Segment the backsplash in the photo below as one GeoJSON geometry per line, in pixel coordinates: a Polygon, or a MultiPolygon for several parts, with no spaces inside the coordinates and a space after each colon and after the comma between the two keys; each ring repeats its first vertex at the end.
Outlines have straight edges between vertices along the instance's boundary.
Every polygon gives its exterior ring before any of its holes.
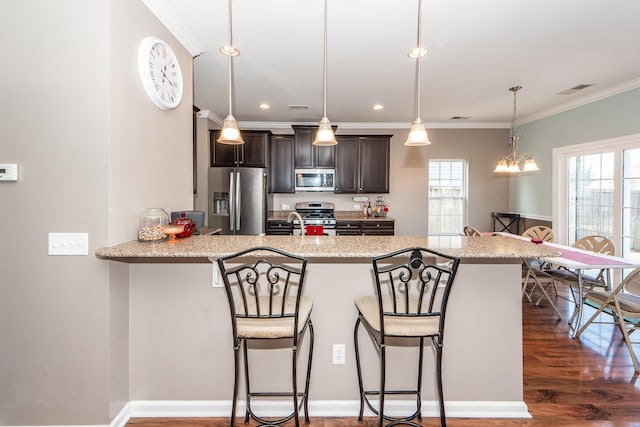
{"type": "MultiPolygon", "coordinates": [[[[373,204],[378,194],[336,194],[324,192],[298,192],[294,194],[272,194],[273,198],[273,210],[294,210],[296,202],[308,202],[312,201],[331,202],[335,204],[335,210],[342,211],[361,211],[363,205],[368,202],[354,201],[352,197],[367,197],[369,201],[373,204]],[[283,208],[282,204],[289,205],[289,209],[283,208]]],[[[386,199],[388,194],[381,195],[386,199]]]]}

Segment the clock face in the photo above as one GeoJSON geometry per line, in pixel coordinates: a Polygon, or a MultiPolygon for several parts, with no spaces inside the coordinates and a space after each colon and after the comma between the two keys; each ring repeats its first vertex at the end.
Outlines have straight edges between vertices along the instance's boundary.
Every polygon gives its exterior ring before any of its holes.
{"type": "Polygon", "coordinates": [[[138,54],[138,67],[141,80],[146,93],[153,103],[158,107],[165,110],[176,108],[179,104],[182,98],[183,92],[183,83],[181,70],[177,59],[174,53],[166,43],[154,37],[147,37],[140,43],[138,54]]]}

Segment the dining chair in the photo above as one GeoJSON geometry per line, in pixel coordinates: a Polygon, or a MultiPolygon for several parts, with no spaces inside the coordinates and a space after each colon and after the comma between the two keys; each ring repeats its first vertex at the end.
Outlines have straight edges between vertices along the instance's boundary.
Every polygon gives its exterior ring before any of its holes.
{"type": "Polygon", "coordinates": [[[524,231],[520,236],[527,237],[533,239],[538,239],[547,242],[555,242],[555,236],[553,231],[551,228],[544,226],[532,226],[524,231]]]}
{"type": "Polygon", "coordinates": [[[465,236],[481,236],[482,234],[478,230],[473,227],[469,226],[465,226],[463,230],[465,236]]]}
{"type": "MultiPolygon", "coordinates": [[[[241,349],[244,360],[244,373],[246,400],[245,425],[251,417],[262,425],[277,425],[293,419],[295,426],[299,426],[299,409],[304,408],[305,423],[309,424],[308,398],[314,339],[313,325],[311,320],[312,300],[302,295],[307,261],[303,258],[288,253],[278,249],[266,247],[254,247],[217,259],[229,303],[232,328],[234,359],[234,384],[230,425],[235,427],[235,420],[241,367],[240,356],[241,349]],[[256,341],[263,343],[268,340],[278,340],[272,345],[276,348],[282,348],[282,342],[288,343],[292,353],[291,367],[292,377],[291,391],[251,391],[250,377],[248,343],[256,341]],[[291,398],[293,406],[291,413],[276,420],[268,420],[256,414],[251,407],[252,399],[264,397],[283,398],[291,398]],[[298,351],[307,330],[310,334],[306,376],[303,391],[298,392],[297,367],[298,351]]],[[[262,369],[274,369],[270,366],[262,369]]]]}
{"type": "MultiPolygon", "coordinates": [[[[559,293],[554,278],[549,276],[544,270],[549,267],[548,265],[536,259],[523,260],[523,272],[522,293],[531,302],[533,302],[531,297],[538,286],[545,287],[541,289],[542,295],[535,304],[538,305],[543,297],[549,301],[556,312],[561,317],[554,302],[550,298],[548,292],[548,288],[552,286],[556,295],[559,293]],[[530,289],[527,288],[531,285],[530,289]]],[[[552,242],[556,239],[554,233],[551,228],[539,225],[530,227],[523,232],[521,236],[534,240],[546,242],[552,242]]]]}
{"type": "MultiPolygon", "coordinates": [[[[607,255],[615,255],[615,245],[609,238],[599,235],[589,235],[578,240],[571,246],[576,248],[607,255]]],[[[609,283],[610,277],[608,276],[609,270],[603,269],[594,274],[583,274],[583,283],[590,288],[596,286],[605,287],[609,287],[609,283]]],[[[571,286],[577,284],[578,278],[577,274],[573,271],[565,269],[555,269],[550,272],[557,280],[568,284],[571,286]]]]}
{"type": "Polygon", "coordinates": [[[629,351],[632,362],[636,373],[640,373],[640,365],[632,344],[640,344],[638,341],[632,342],[629,335],[640,328],[640,268],[636,268],[617,286],[613,290],[597,289],[587,292],[585,296],[585,303],[598,309],[595,312],[576,333],[576,338],[580,336],[591,323],[612,323],[610,322],[596,322],[595,319],[602,314],[607,314],[613,316],[613,321],[619,328],[623,336],[624,341],[629,351]]]}
{"type": "Polygon", "coordinates": [[[538,306],[543,299],[546,299],[561,321],[562,317],[554,301],[549,294],[549,288],[557,286],[556,285],[554,277],[542,269],[533,264],[538,260],[523,258],[522,279],[522,295],[526,297],[529,301],[533,303],[533,297],[535,289],[540,289],[541,294],[534,304],[538,306]],[[530,284],[531,288],[529,289],[530,284]]]}
{"type": "MultiPolygon", "coordinates": [[[[571,246],[576,248],[607,255],[615,255],[615,245],[610,239],[604,236],[596,235],[590,235],[579,239],[571,246]]],[[[554,277],[556,283],[562,283],[568,286],[571,297],[576,305],[580,299],[576,297],[576,292],[579,292],[579,278],[577,272],[564,268],[547,269],[546,272],[554,277]]],[[[595,275],[583,272],[582,273],[583,294],[597,287],[606,288],[610,288],[610,273],[608,269],[601,269],[595,275]]],[[[576,310],[570,318],[571,323],[576,316],[578,310],[576,310]]]]}
{"type": "Polygon", "coordinates": [[[424,340],[430,341],[435,351],[436,386],[441,425],[446,427],[442,373],[445,318],[448,300],[460,260],[425,248],[414,247],[373,258],[373,272],[376,294],[356,298],[355,303],[358,314],[354,329],[354,342],[360,399],[359,421],[362,421],[365,405],[378,416],[378,426],[382,426],[385,420],[390,421],[390,425],[404,425],[421,426],[412,420],[421,420],[424,340]],[[418,362],[415,388],[401,390],[397,385],[391,391],[387,387],[387,348],[391,346],[417,346],[418,350],[418,362]],[[365,388],[362,372],[359,341],[359,326],[363,326],[374,345],[379,358],[379,384],[377,388],[365,388]],[[385,398],[390,395],[415,396],[417,409],[409,415],[397,417],[385,414],[385,398]],[[377,408],[369,399],[370,395],[379,397],[377,408]]]}

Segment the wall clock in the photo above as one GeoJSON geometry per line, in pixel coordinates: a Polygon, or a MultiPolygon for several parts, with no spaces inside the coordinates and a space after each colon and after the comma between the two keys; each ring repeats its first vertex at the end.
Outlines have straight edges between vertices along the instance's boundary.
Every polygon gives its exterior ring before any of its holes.
{"type": "Polygon", "coordinates": [[[159,108],[164,110],[176,108],[181,101],[183,93],[183,82],[181,70],[178,60],[171,48],[164,42],[157,38],[149,36],[141,41],[138,51],[138,67],[139,73],[145,92],[152,102],[159,108]]]}

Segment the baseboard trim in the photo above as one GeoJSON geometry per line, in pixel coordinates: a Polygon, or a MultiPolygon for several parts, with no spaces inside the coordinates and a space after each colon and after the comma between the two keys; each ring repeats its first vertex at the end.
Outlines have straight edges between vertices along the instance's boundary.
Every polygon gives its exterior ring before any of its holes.
{"type": "MultiPolygon", "coordinates": [[[[131,401],[128,406],[129,417],[185,417],[228,417],[231,410],[231,401],[224,400],[220,401],[131,401]]],[[[445,405],[447,417],[458,418],[532,418],[524,401],[447,401],[445,405]]],[[[359,400],[315,400],[309,402],[309,414],[313,417],[354,417],[359,415],[359,400]]],[[[277,416],[290,412],[291,406],[281,401],[257,401],[252,404],[254,410],[266,417],[277,416]]],[[[416,402],[400,400],[388,400],[385,405],[386,411],[389,415],[405,414],[412,411],[416,402]]],[[[439,417],[436,401],[423,401],[423,417],[439,417]]],[[[240,416],[244,416],[245,402],[239,401],[236,413],[240,416]]],[[[375,415],[367,410],[365,416],[375,415]]],[[[117,426],[112,424],[112,427],[123,427],[117,426]]]]}

